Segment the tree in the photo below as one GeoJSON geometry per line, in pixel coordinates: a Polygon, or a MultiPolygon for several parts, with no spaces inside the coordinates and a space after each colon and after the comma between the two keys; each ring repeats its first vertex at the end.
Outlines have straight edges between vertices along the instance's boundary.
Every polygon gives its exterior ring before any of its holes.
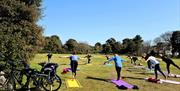
{"type": "Polygon", "coordinates": [[[141,36],[139,35],[137,35],[132,39],[127,38],[123,39],[123,44],[122,42],[123,47],[121,51],[124,51],[122,52],[132,54],[141,55],[142,53],[142,48],[143,44],[142,46],[143,41],[141,36]]]}
{"type": "Polygon", "coordinates": [[[113,44],[117,41],[113,38],[111,38],[107,40],[106,43],[111,44],[113,44]]]}
{"type": "Polygon", "coordinates": [[[94,47],[96,53],[101,52],[102,48],[102,46],[100,42],[97,42],[94,47]]]}
{"type": "Polygon", "coordinates": [[[108,48],[109,52],[111,52],[115,53],[115,49],[116,51],[115,46],[116,40],[113,38],[111,38],[107,40],[106,43],[107,46],[105,47],[111,47],[109,48],[108,48]]]}
{"type": "Polygon", "coordinates": [[[16,59],[27,59],[27,60],[32,57],[33,57],[34,53],[38,51],[39,48],[40,50],[43,43],[43,39],[44,40],[42,35],[43,29],[41,26],[37,25],[37,21],[41,18],[41,0],[1,0],[0,3],[0,50],[4,56],[5,55],[9,57],[7,58],[16,59]]]}
{"type": "Polygon", "coordinates": [[[142,49],[141,51],[142,47],[142,43],[143,41],[141,36],[139,35],[137,35],[132,39],[135,45],[134,48],[137,55],[141,55],[142,53],[142,49]]]}
{"type": "MultiPolygon", "coordinates": [[[[176,52],[180,53],[180,31],[178,30],[176,31],[175,31],[172,33],[171,42],[173,50],[172,49],[173,56],[175,53],[176,52]]],[[[180,55],[179,54],[179,56],[180,56],[180,55]]]]}
{"type": "Polygon", "coordinates": [[[134,51],[134,49],[133,49],[135,45],[132,40],[133,39],[126,38],[124,39],[123,40],[123,41],[122,45],[123,44],[124,53],[128,53],[132,54],[134,51]]]}
{"type": "Polygon", "coordinates": [[[172,47],[171,42],[171,40],[172,32],[166,32],[162,34],[161,33],[160,37],[158,37],[154,39],[154,44],[155,42],[157,52],[163,53],[166,54],[166,52],[171,50],[171,45],[172,47]]]}
{"type": "Polygon", "coordinates": [[[78,45],[78,42],[74,39],[70,39],[65,43],[65,47],[66,45],[68,49],[66,50],[71,51],[72,51],[76,49],[78,45]]]}
{"type": "Polygon", "coordinates": [[[106,53],[111,53],[112,52],[111,49],[111,45],[107,43],[108,44],[103,44],[102,47],[102,52],[108,54],[106,53]]]}
{"type": "Polygon", "coordinates": [[[121,51],[122,46],[120,42],[119,41],[114,43],[112,49],[113,47],[113,52],[116,53],[120,53],[121,51]]]}
{"type": "Polygon", "coordinates": [[[162,41],[163,42],[164,42],[169,45],[171,44],[171,40],[172,34],[174,32],[170,31],[168,32],[163,33],[160,37],[162,41]]]}
{"type": "Polygon", "coordinates": [[[92,53],[92,47],[86,43],[81,42],[77,45],[79,46],[76,48],[77,53],[82,54],[92,53]]]}
{"type": "Polygon", "coordinates": [[[128,53],[133,54],[135,51],[135,44],[132,39],[126,38],[124,39],[123,40],[123,45],[124,53],[128,53]]]}
{"type": "Polygon", "coordinates": [[[150,52],[151,48],[151,41],[147,41],[143,42],[143,49],[142,47],[143,53],[149,54],[148,53],[150,52]]]}
{"type": "Polygon", "coordinates": [[[45,43],[44,47],[43,52],[49,52],[49,51],[53,53],[62,53],[62,43],[60,39],[57,35],[54,35],[50,37],[45,37],[45,43]]]}
{"type": "Polygon", "coordinates": [[[162,42],[161,38],[159,37],[155,38],[154,41],[155,45],[158,43],[162,42]]]}
{"type": "Polygon", "coordinates": [[[156,50],[158,53],[162,53],[165,54],[165,48],[166,44],[164,42],[160,42],[156,44],[156,50]]]}

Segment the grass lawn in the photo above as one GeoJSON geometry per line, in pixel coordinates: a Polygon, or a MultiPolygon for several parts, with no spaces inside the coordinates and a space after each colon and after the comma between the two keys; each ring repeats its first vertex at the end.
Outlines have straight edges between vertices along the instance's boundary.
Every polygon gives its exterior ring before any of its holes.
{"type": "MultiPolygon", "coordinates": [[[[114,84],[110,82],[110,79],[116,79],[116,74],[114,66],[114,64],[115,63],[111,62],[113,65],[111,66],[106,66],[102,65],[105,60],[106,62],[106,59],[104,55],[92,55],[92,65],[85,65],[86,59],[83,59],[79,60],[79,64],[78,69],[79,67],[80,71],[77,71],[77,78],[80,83],[83,86],[80,88],[67,88],[65,82],[65,80],[72,77],[70,72],[66,74],[62,75],[61,73],[64,67],[65,68],[70,67],[68,58],[59,58],[59,56],[68,56],[71,54],[53,54],[52,58],[52,62],[55,62],[59,64],[58,71],[57,69],[57,74],[61,77],[62,81],[62,83],[61,87],[59,91],[119,91],[119,90],[114,84]]],[[[141,79],[148,77],[153,77],[154,75],[146,73],[145,74],[145,70],[138,68],[140,69],[135,68],[131,63],[130,65],[130,60],[125,56],[121,55],[122,58],[127,61],[123,63],[122,76],[123,76],[125,81],[131,84],[137,85],[139,87],[139,91],[180,91],[180,85],[168,84],[167,83],[159,84],[148,82],[147,82],[141,79]]],[[[40,69],[40,67],[37,63],[43,62],[47,62],[47,54],[37,54],[34,59],[30,62],[32,68],[40,69]]],[[[171,73],[178,74],[180,74],[180,70],[179,70],[173,66],[171,66],[171,73]]],[[[166,71],[164,62],[160,61],[160,65],[163,71],[166,71]]],[[[180,59],[173,59],[176,64],[180,66],[180,59]]],[[[170,80],[180,81],[180,78],[167,78],[170,80]]],[[[147,66],[143,59],[142,62],[145,65],[143,66],[147,66]]],[[[80,57],[84,57],[86,55],[79,55],[80,57]]],[[[160,76],[158,77],[164,79],[163,76],[160,76]]],[[[132,90],[127,90],[130,91],[132,90]]]]}

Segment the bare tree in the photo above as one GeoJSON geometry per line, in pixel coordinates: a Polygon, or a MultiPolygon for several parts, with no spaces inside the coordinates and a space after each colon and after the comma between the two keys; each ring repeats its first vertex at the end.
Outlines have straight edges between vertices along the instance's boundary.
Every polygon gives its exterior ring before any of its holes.
{"type": "Polygon", "coordinates": [[[167,52],[172,50],[171,39],[172,35],[172,31],[167,31],[169,32],[166,32],[162,34],[158,37],[154,39],[154,43],[156,46],[156,50],[159,52],[166,54],[167,52]]]}
{"type": "Polygon", "coordinates": [[[170,44],[171,43],[172,31],[168,32],[166,32],[161,35],[160,37],[163,43],[164,42],[170,44]]]}
{"type": "Polygon", "coordinates": [[[162,38],[158,37],[156,38],[155,38],[153,42],[154,42],[155,45],[163,41],[160,39],[162,38]]]}
{"type": "Polygon", "coordinates": [[[151,45],[152,41],[151,40],[143,42],[143,49],[142,47],[143,53],[147,53],[150,52],[151,48],[151,45]]]}

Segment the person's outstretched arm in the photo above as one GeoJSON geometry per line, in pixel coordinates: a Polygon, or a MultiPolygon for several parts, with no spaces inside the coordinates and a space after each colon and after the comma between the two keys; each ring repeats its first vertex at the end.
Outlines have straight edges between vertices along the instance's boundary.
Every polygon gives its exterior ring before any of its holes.
{"type": "Polygon", "coordinates": [[[115,57],[113,57],[108,60],[104,62],[104,64],[108,63],[113,60],[114,60],[115,57]]]}
{"type": "Polygon", "coordinates": [[[70,58],[70,56],[59,56],[59,58],[70,58]]]}

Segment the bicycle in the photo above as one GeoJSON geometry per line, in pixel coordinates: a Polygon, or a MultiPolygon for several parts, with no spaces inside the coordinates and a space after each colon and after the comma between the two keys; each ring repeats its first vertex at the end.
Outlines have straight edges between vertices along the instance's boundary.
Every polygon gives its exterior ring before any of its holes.
{"type": "Polygon", "coordinates": [[[21,88],[23,86],[22,79],[23,74],[21,74],[22,72],[22,70],[17,68],[17,65],[13,62],[15,61],[9,60],[7,60],[4,65],[5,66],[1,66],[1,72],[2,72],[4,73],[0,75],[3,76],[5,78],[4,82],[0,84],[1,90],[8,90],[13,91],[18,89],[18,87],[21,88]],[[3,68],[5,69],[2,69],[3,68]]]}
{"type": "Polygon", "coordinates": [[[40,63],[38,64],[42,66],[41,73],[46,74],[46,77],[45,75],[43,80],[42,78],[40,82],[42,83],[43,90],[44,89],[47,91],[57,91],[61,86],[62,82],[60,77],[56,74],[56,70],[58,66],[58,64],[56,63],[40,63]]]}
{"type": "Polygon", "coordinates": [[[61,86],[62,82],[60,77],[56,74],[56,70],[58,66],[58,64],[57,63],[53,63],[41,64],[42,68],[41,71],[37,71],[36,69],[31,69],[28,64],[25,63],[25,61],[18,61],[21,63],[16,62],[12,60],[9,59],[5,61],[5,66],[4,64],[2,68],[6,68],[1,70],[6,72],[4,74],[0,74],[2,75],[6,78],[5,82],[2,83],[4,84],[0,84],[0,88],[1,87],[5,88],[1,90],[11,90],[9,91],[17,90],[18,86],[21,90],[22,88],[29,89],[30,89],[30,82],[33,82],[33,85],[35,85],[35,87],[42,88],[47,91],[57,91],[61,86]],[[27,79],[26,80],[25,84],[22,83],[22,79],[23,75],[25,75],[27,79]],[[23,64],[23,68],[19,69],[16,66],[20,64],[23,64]],[[4,71],[9,67],[10,65],[10,69],[7,70],[9,71],[4,71]]]}
{"type": "Polygon", "coordinates": [[[43,66],[40,62],[39,66],[40,64],[42,67],[41,71],[35,70],[37,69],[32,69],[30,68],[26,69],[25,75],[27,76],[27,80],[24,86],[24,88],[29,89],[29,86],[32,81],[33,85],[37,88],[41,88],[41,86],[44,90],[49,91],[57,91],[61,86],[62,82],[60,77],[56,74],[56,70],[58,66],[56,63],[51,63],[43,64],[43,66]]]}

